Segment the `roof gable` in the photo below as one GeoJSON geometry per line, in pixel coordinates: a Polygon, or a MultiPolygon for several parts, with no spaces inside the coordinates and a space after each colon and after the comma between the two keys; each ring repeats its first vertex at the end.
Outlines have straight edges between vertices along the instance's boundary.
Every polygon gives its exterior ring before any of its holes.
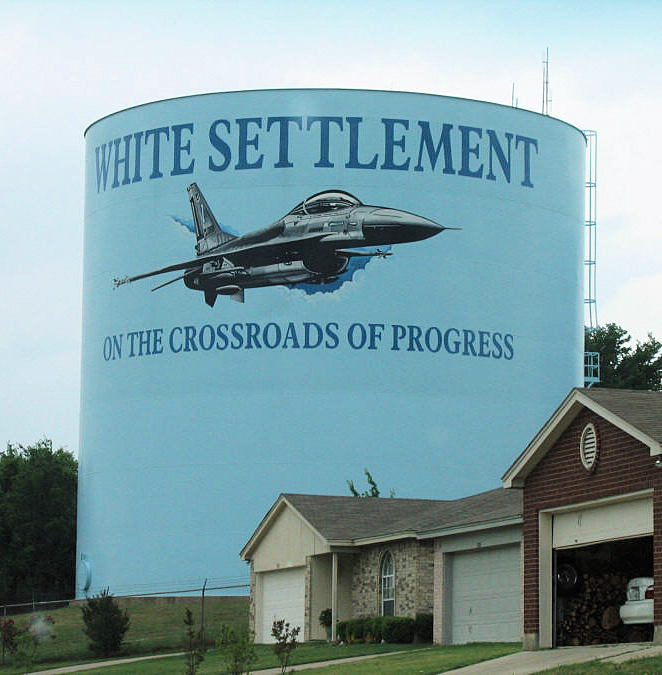
{"type": "Polygon", "coordinates": [[[537,465],[575,418],[582,409],[589,409],[648,447],[651,455],[662,455],[662,392],[613,389],[584,389],[574,388],[569,394],[520,455],[502,477],[504,488],[523,487],[525,479],[537,465]]]}

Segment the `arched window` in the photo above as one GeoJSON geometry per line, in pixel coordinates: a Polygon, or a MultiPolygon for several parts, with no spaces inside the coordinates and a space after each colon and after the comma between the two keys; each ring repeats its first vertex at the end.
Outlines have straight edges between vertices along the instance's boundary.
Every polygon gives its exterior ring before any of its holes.
{"type": "Polygon", "coordinates": [[[381,598],[381,616],[394,616],[394,607],[395,603],[394,598],[394,570],[393,557],[391,553],[387,552],[383,557],[381,565],[380,576],[381,598]]]}

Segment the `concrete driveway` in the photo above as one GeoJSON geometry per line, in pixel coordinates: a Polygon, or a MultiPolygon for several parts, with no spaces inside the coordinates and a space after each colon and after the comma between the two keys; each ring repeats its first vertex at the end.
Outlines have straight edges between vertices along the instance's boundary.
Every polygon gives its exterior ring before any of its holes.
{"type": "Polygon", "coordinates": [[[570,647],[560,647],[555,649],[520,652],[463,668],[447,671],[454,674],[473,675],[526,675],[565,665],[575,664],[595,660],[612,663],[620,663],[635,659],[662,655],[662,645],[653,645],[649,643],[632,643],[628,644],[570,647]]]}

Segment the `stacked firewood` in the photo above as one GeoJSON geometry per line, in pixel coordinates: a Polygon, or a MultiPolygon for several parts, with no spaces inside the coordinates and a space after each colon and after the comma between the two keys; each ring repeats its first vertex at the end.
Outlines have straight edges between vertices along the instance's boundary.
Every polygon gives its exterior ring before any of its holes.
{"type": "Polygon", "coordinates": [[[626,630],[620,619],[619,609],[626,599],[627,577],[614,571],[605,571],[600,573],[580,575],[580,581],[576,593],[559,601],[557,645],[583,645],[612,643],[626,640],[626,630]]]}

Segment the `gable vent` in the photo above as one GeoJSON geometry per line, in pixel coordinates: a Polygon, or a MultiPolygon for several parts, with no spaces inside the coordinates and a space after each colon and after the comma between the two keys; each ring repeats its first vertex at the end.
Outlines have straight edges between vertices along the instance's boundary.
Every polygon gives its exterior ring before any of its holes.
{"type": "Polygon", "coordinates": [[[597,432],[593,424],[588,423],[584,428],[581,436],[580,445],[580,458],[583,465],[587,471],[591,472],[595,470],[598,457],[598,441],[597,432]]]}

